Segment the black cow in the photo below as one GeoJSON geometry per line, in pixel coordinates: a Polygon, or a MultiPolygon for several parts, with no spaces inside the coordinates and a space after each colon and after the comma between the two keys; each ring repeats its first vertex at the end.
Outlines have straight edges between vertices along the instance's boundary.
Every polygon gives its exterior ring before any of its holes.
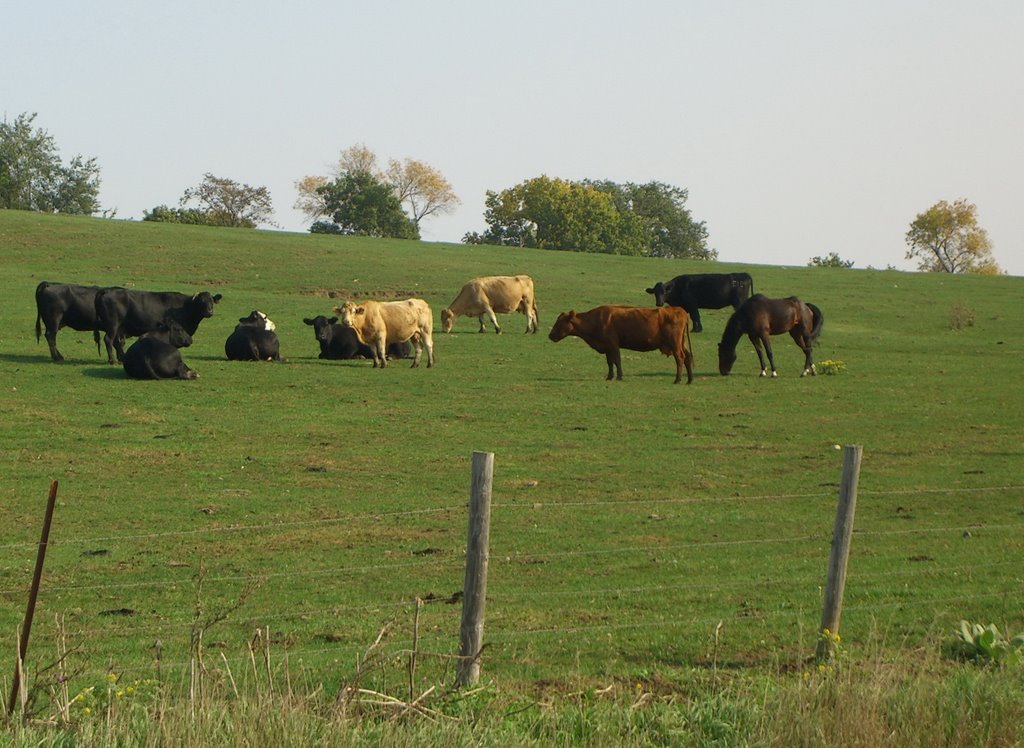
{"type": "MultiPolygon", "coordinates": [[[[304,323],[313,327],[315,336],[320,346],[319,359],[346,360],[356,358],[373,358],[373,353],[370,347],[360,342],[353,328],[339,324],[339,318],[320,315],[313,318],[304,318],[304,323]]],[[[414,351],[410,341],[388,344],[386,355],[390,358],[406,358],[414,351]]]]}
{"type": "Polygon", "coordinates": [[[225,342],[225,355],[230,360],[248,361],[271,360],[282,360],[279,351],[279,339],[275,331],[276,326],[263,312],[253,310],[248,317],[240,318],[238,324],[225,342]]]}
{"type": "Polygon", "coordinates": [[[178,348],[190,346],[192,339],[188,332],[173,319],[168,317],[153,330],[146,333],[131,345],[123,356],[123,367],[128,377],[136,379],[196,379],[198,375],[184,364],[178,348]]]}
{"type": "Polygon", "coordinates": [[[42,334],[42,327],[45,327],[45,335],[53,362],[61,362],[65,360],[56,346],[56,336],[59,329],[66,326],[78,331],[96,331],[95,297],[104,287],[49,282],[43,281],[38,284],[35,293],[37,307],[36,334],[38,343],[42,334]]]}
{"type": "Polygon", "coordinates": [[[124,359],[124,338],[139,336],[155,329],[166,318],[174,320],[192,337],[202,320],[213,315],[213,306],[222,299],[221,294],[212,295],[205,291],[192,295],[175,292],[154,292],[112,288],[102,290],[97,294],[95,302],[97,328],[94,334],[98,349],[100,331],[106,335],[105,342],[110,365],[116,363],[112,347],[116,349],[118,362],[124,359]]]}
{"type": "Polygon", "coordinates": [[[702,325],[698,308],[720,309],[730,305],[736,310],[753,292],[753,280],[747,272],[719,274],[685,274],[677,276],[666,283],[658,282],[651,288],[647,288],[646,292],[655,296],[656,306],[668,305],[683,307],[693,319],[693,332],[702,332],[702,325]]]}

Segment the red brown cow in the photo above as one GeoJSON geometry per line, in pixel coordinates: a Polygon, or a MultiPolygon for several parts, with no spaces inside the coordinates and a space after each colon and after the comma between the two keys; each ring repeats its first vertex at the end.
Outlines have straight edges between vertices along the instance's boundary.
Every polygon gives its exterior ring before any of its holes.
{"type": "Polygon", "coordinates": [[[659,350],[664,354],[673,356],[676,363],[675,384],[681,381],[682,367],[686,367],[688,384],[692,382],[692,355],[689,345],[689,314],[680,307],[636,307],[603,305],[579,314],[571,311],[560,314],[548,336],[552,341],[557,342],[570,335],[578,336],[597,352],[606,354],[609,381],[617,371],[617,379],[622,380],[620,349],[643,351],[659,350]]]}

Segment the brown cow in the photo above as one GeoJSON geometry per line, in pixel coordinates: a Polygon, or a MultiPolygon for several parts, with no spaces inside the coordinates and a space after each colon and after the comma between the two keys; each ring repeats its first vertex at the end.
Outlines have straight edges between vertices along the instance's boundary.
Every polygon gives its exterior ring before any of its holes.
{"type": "Polygon", "coordinates": [[[675,383],[679,383],[684,364],[688,375],[687,384],[692,383],[692,357],[688,336],[689,316],[682,307],[635,307],[611,305],[603,305],[579,314],[571,311],[560,314],[548,337],[556,343],[569,335],[580,337],[594,350],[607,356],[608,371],[607,380],[613,379],[613,371],[617,371],[617,379],[622,380],[622,373],[620,349],[640,351],[660,350],[663,354],[674,356],[676,364],[675,383]]]}
{"type": "Polygon", "coordinates": [[[490,319],[497,333],[501,332],[495,313],[505,313],[518,312],[527,316],[528,321],[526,333],[537,332],[538,320],[533,281],[528,275],[515,276],[488,276],[476,278],[466,283],[450,306],[441,312],[443,333],[450,332],[457,317],[463,314],[479,318],[479,332],[485,332],[485,316],[490,319]]]}
{"type": "Polygon", "coordinates": [[[434,365],[432,333],[432,312],[427,302],[421,299],[412,298],[403,301],[385,302],[371,301],[347,302],[333,310],[341,317],[341,323],[353,329],[361,343],[370,347],[373,354],[374,367],[384,368],[387,363],[386,351],[388,345],[411,340],[416,350],[412,367],[417,367],[420,361],[422,348],[427,347],[427,368],[434,365]]]}

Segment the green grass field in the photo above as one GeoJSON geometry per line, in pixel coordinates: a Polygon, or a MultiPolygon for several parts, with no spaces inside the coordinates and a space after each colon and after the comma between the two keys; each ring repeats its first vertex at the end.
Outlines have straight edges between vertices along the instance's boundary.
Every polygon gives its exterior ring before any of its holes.
{"type": "MultiPolygon", "coordinates": [[[[451,682],[451,659],[457,648],[460,606],[449,602],[462,586],[471,452],[496,453],[483,677],[517,693],[535,694],[647,683],[671,690],[706,668],[742,675],[799,669],[815,646],[844,444],[863,445],[863,467],[842,627],[845,648],[872,647],[897,660],[935,642],[964,617],[1020,633],[1024,536],[1023,279],[817,268],[734,265],[79,219],[0,211],[0,626],[10,653],[25,604],[50,479],[61,482],[29,667],[51,663],[61,619],[79,683],[110,672],[152,676],[158,639],[163,677],[186,678],[193,625],[243,603],[203,633],[206,651],[240,668],[259,629],[308,688],[336,689],[381,629],[399,674],[374,673],[379,688],[395,685],[412,639],[416,597],[426,600],[418,618],[422,682],[451,682]],[[558,312],[609,303],[650,305],[645,287],[680,273],[741,270],[752,273],[756,291],[775,296],[797,295],[823,309],[826,324],[814,358],[845,363],[841,374],[800,379],[802,354],[786,335],[775,339],[778,380],[759,379],[755,350],[743,339],[732,375],[718,375],[716,346],[730,310],[703,312],[705,331],[693,337],[696,381],[673,386],[674,364],[658,353],[623,353],[624,382],[606,382],[604,358],[573,337],[554,345],[546,336],[558,312]],[[215,316],[202,324],[184,358],[201,376],[195,382],[135,382],[98,355],[91,334],[62,329],[57,341],[68,362],[55,365],[34,333],[34,287],[41,280],[224,294],[215,316]],[[344,299],[424,297],[434,309],[436,368],[374,370],[368,361],[323,361],[304,317],[327,313],[344,299]],[[528,273],[536,282],[542,332],[525,336],[525,316],[505,316],[502,335],[476,333],[476,321],[460,317],[452,334],[440,334],[440,312],[471,276],[528,273]],[[225,361],[222,344],[238,319],[256,308],[276,321],[285,363],[225,361]]],[[[0,658],[0,683],[9,688],[9,658],[0,658]]]]}

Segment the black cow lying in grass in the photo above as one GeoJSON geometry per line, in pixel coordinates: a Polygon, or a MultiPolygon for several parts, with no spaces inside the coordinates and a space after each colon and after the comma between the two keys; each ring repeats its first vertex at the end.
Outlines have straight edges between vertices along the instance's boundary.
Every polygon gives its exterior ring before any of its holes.
{"type": "MultiPolygon", "coordinates": [[[[360,342],[353,328],[339,324],[339,318],[335,316],[330,318],[320,315],[313,318],[304,318],[304,323],[313,327],[315,336],[320,346],[319,359],[345,360],[357,358],[373,359],[373,353],[370,347],[360,342]]],[[[412,352],[412,345],[408,341],[400,343],[393,343],[387,346],[387,358],[407,358],[412,352]]]]}
{"type": "Polygon", "coordinates": [[[718,309],[730,306],[736,309],[753,294],[753,280],[747,272],[720,274],[689,274],[679,275],[667,282],[659,282],[645,291],[655,296],[656,306],[670,305],[685,308],[693,322],[693,332],[702,332],[699,308],[718,309]]]}
{"type": "Polygon", "coordinates": [[[238,324],[225,342],[225,355],[230,360],[248,361],[269,360],[280,361],[279,340],[275,331],[276,325],[262,312],[255,310],[248,317],[240,318],[238,324]]]}
{"type": "Polygon", "coordinates": [[[167,318],[154,330],[143,335],[128,348],[123,357],[123,367],[128,377],[136,379],[195,379],[198,375],[184,364],[179,349],[191,345],[193,339],[184,328],[171,318],[167,318]]]}

